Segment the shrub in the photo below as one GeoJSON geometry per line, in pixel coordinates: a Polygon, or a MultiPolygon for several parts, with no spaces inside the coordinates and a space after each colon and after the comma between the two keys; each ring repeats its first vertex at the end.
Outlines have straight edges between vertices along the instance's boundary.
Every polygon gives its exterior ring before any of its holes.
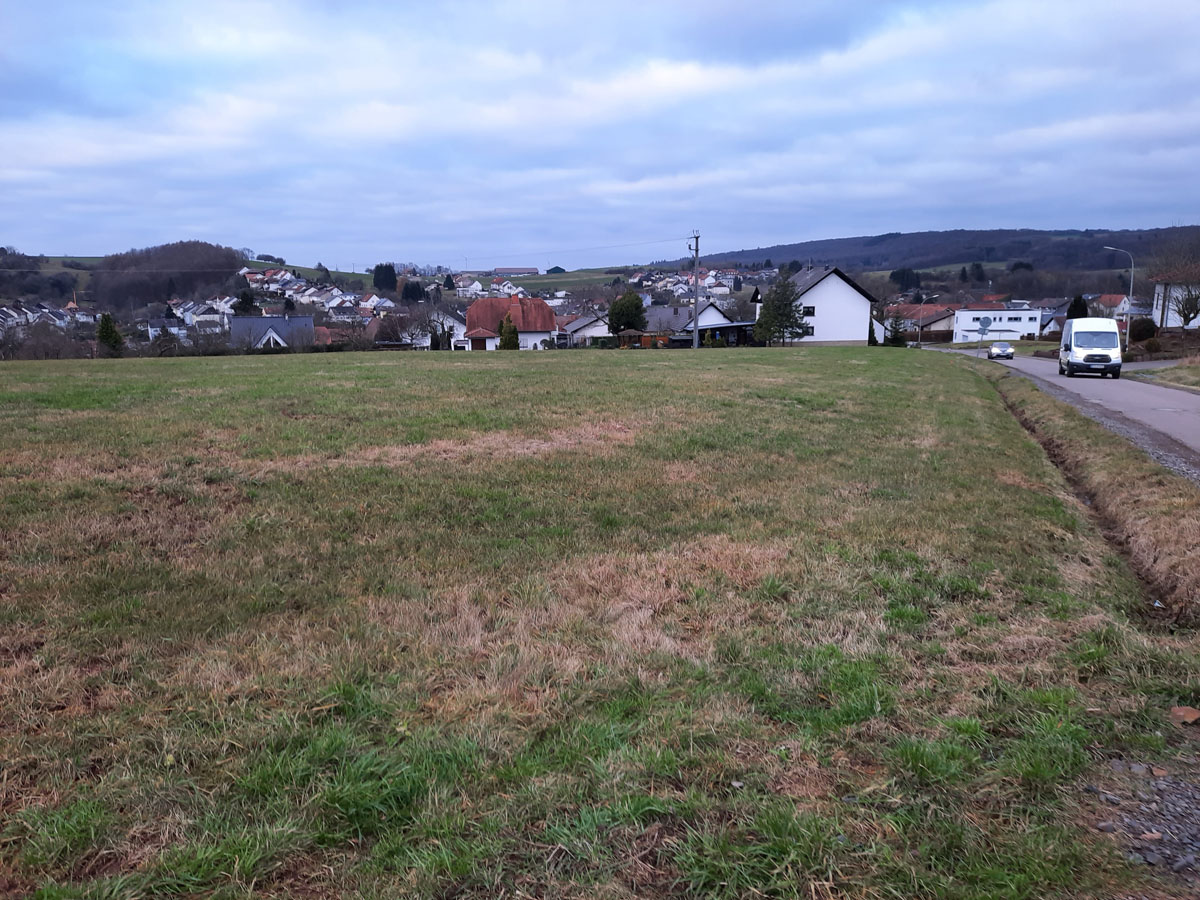
{"type": "Polygon", "coordinates": [[[1145,351],[1150,354],[1160,353],[1162,348],[1160,341],[1155,337],[1152,337],[1144,342],[1144,347],[1145,351]]]}
{"type": "Polygon", "coordinates": [[[1132,320],[1130,324],[1130,340],[1133,342],[1140,342],[1155,338],[1158,330],[1157,325],[1150,319],[1146,317],[1140,317],[1132,320]]]}

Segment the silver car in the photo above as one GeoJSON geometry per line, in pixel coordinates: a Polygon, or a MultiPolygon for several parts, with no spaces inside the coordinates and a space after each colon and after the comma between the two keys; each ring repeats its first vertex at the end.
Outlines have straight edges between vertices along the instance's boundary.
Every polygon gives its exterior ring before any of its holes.
{"type": "Polygon", "coordinates": [[[990,345],[988,352],[988,359],[1014,359],[1014,349],[1011,344],[1004,342],[995,342],[990,345]]]}

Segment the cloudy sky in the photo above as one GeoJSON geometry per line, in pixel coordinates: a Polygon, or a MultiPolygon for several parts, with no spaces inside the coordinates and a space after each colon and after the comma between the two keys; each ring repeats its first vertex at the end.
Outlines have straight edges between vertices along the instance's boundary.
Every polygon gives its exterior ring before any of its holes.
{"type": "Polygon", "coordinates": [[[0,0],[0,242],[31,253],[93,255],[193,237],[344,269],[390,260],[462,265],[602,265],[680,256],[691,229],[701,230],[704,250],[739,249],[814,238],[962,227],[1147,227],[1200,222],[1200,19],[1191,0],[1015,0],[944,2],[656,0],[456,2],[295,2],[128,0],[114,3],[0,0]]]}

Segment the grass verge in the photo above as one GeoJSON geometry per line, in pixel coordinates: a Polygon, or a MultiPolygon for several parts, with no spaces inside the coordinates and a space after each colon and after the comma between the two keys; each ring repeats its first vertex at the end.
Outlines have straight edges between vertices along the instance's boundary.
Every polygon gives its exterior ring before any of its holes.
{"type": "Polygon", "coordinates": [[[1128,373],[1131,377],[1149,383],[1172,387],[1181,388],[1194,392],[1200,391],[1200,356],[1190,356],[1182,360],[1178,364],[1157,369],[1151,369],[1128,373]]]}
{"type": "Polygon", "coordinates": [[[1005,373],[991,373],[991,377],[1007,404],[1090,501],[1102,520],[1125,547],[1136,570],[1153,587],[1174,621],[1194,626],[1200,616],[1200,490],[1194,483],[1163,468],[1135,447],[1064,403],[1041,392],[1027,379],[1005,373]]]}

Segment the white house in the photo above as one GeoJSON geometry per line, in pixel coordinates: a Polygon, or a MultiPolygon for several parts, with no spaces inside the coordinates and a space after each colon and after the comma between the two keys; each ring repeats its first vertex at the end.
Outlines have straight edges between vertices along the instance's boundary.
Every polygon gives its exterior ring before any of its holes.
{"type": "MultiPolygon", "coordinates": [[[[1176,307],[1182,302],[1186,305],[1200,298],[1200,272],[1190,274],[1199,277],[1160,276],[1155,279],[1155,287],[1152,308],[1152,318],[1155,323],[1168,328],[1180,328],[1183,324],[1176,307]]],[[[1200,316],[1189,322],[1188,329],[1200,328],[1200,316]]]]}
{"type": "Polygon", "coordinates": [[[565,345],[569,347],[582,347],[589,346],[597,338],[604,338],[611,337],[607,317],[603,315],[584,315],[560,328],[560,334],[566,337],[565,345]]]}
{"type": "MultiPolygon", "coordinates": [[[[455,314],[436,309],[431,312],[429,317],[430,321],[438,326],[438,330],[449,335],[451,343],[450,350],[470,350],[469,342],[466,338],[467,327],[465,321],[455,314]]],[[[426,333],[413,338],[412,345],[414,349],[430,349],[432,343],[430,334],[426,333]]]]}
{"type": "Polygon", "coordinates": [[[1004,309],[980,308],[981,304],[976,304],[974,309],[970,306],[955,311],[953,342],[964,343],[982,340],[991,341],[1011,341],[1040,334],[1042,326],[1040,309],[1004,309]],[[980,330],[985,318],[990,320],[986,334],[981,335],[980,330]]]}
{"type": "Polygon", "coordinates": [[[871,308],[874,298],[838,268],[827,266],[822,268],[809,266],[790,277],[800,292],[795,304],[803,315],[806,332],[798,341],[806,345],[866,345],[871,324],[871,308]]]}
{"type": "Polygon", "coordinates": [[[455,279],[457,296],[461,298],[467,298],[474,299],[484,295],[485,291],[482,284],[476,279],[461,278],[455,279]]]}
{"type": "Polygon", "coordinates": [[[490,350],[499,348],[499,332],[505,318],[510,318],[518,333],[519,348],[525,350],[536,350],[553,345],[557,327],[553,310],[541,298],[515,297],[486,297],[476,300],[467,311],[466,318],[467,329],[464,336],[470,343],[469,350],[490,350]]]}
{"type": "Polygon", "coordinates": [[[369,293],[357,305],[374,310],[390,310],[395,308],[396,304],[390,299],[374,293],[369,293]]]}
{"type": "Polygon", "coordinates": [[[147,340],[154,341],[164,333],[169,333],[173,335],[183,343],[190,343],[186,323],[181,319],[177,317],[172,319],[160,318],[152,319],[145,323],[147,340]]]}

